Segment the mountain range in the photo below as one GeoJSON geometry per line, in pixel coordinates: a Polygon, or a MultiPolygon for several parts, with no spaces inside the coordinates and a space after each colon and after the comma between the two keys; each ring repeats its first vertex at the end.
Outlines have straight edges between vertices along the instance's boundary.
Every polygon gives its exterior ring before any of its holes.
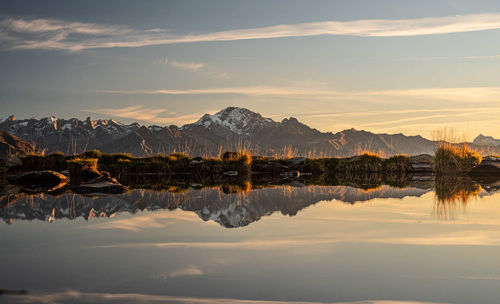
{"type": "Polygon", "coordinates": [[[430,191],[430,186],[422,187],[392,188],[388,186],[383,186],[370,191],[347,186],[298,186],[283,186],[255,189],[245,193],[236,193],[226,194],[219,189],[205,188],[200,190],[194,189],[181,194],[163,191],[136,189],[121,195],[105,196],[86,196],[69,193],[54,196],[49,194],[26,195],[22,194],[0,196],[0,219],[7,223],[11,223],[15,220],[39,220],[51,222],[60,219],[74,219],[82,217],[88,220],[91,217],[111,217],[119,213],[127,212],[134,213],[143,210],[152,211],[166,209],[171,210],[180,209],[196,213],[204,221],[213,221],[227,228],[233,228],[246,226],[276,212],[290,216],[294,216],[303,209],[318,202],[335,200],[351,204],[368,201],[377,198],[401,198],[409,196],[418,197],[430,191]],[[75,202],[68,205],[68,201],[75,202]]]}
{"type": "MultiPolygon", "coordinates": [[[[0,121],[0,130],[7,132],[25,141],[34,143],[38,149],[46,150],[47,153],[58,151],[69,154],[95,149],[108,153],[124,152],[139,156],[153,155],[158,153],[167,154],[178,151],[186,152],[193,156],[201,155],[208,156],[215,156],[226,150],[249,149],[253,154],[266,155],[279,155],[328,156],[347,157],[366,151],[376,152],[384,156],[399,154],[415,155],[424,153],[433,154],[435,142],[419,136],[408,136],[401,134],[378,134],[362,130],[348,129],[336,133],[319,131],[304,124],[292,117],[276,121],[244,108],[228,107],[212,115],[206,113],[196,122],[179,127],[174,125],[166,126],[146,126],[135,123],[126,125],[113,120],[93,120],[89,118],[83,121],[75,118],[67,119],[59,119],[53,116],[45,118],[16,120],[14,115],[0,121]]],[[[493,152],[500,151],[500,141],[481,135],[470,144],[474,148],[493,152]]]]}

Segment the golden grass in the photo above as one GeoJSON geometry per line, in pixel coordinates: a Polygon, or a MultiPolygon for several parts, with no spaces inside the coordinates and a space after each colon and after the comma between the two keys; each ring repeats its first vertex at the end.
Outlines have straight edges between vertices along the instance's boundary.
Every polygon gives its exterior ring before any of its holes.
{"type": "Polygon", "coordinates": [[[465,142],[467,141],[465,136],[458,136],[455,129],[445,127],[432,132],[433,139],[436,141],[434,164],[435,168],[438,173],[449,172],[467,172],[481,162],[482,158],[476,150],[472,150],[465,142]]]}

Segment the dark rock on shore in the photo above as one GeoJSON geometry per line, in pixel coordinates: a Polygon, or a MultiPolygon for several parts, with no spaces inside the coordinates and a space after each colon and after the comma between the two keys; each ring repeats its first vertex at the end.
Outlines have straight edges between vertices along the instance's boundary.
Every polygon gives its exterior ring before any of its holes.
{"type": "Polygon", "coordinates": [[[422,172],[430,173],[434,172],[433,156],[428,154],[421,154],[419,155],[410,157],[409,160],[411,168],[413,172],[424,173],[422,172]]]}
{"type": "Polygon", "coordinates": [[[81,194],[120,194],[124,193],[128,191],[128,187],[121,184],[114,178],[110,177],[109,172],[104,172],[101,176],[81,184],[73,189],[73,192],[81,194]]]}
{"type": "Polygon", "coordinates": [[[469,173],[471,175],[500,175],[500,157],[488,156],[484,158],[483,158],[482,162],[478,165],[473,168],[472,169],[469,173]]]}
{"type": "Polygon", "coordinates": [[[51,192],[62,188],[69,183],[69,179],[65,176],[57,172],[49,170],[42,171],[34,171],[30,172],[20,175],[15,178],[15,183],[23,187],[23,189],[33,192],[51,192]]]}

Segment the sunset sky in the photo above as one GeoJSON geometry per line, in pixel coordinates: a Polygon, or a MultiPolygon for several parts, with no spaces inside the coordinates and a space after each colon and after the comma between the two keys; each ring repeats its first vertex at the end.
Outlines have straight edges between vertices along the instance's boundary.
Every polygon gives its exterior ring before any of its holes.
{"type": "Polygon", "coordinates": [[[42,117],[53,115],[63,118],[111,118],[126,123],[136,121],[147,124],[169,125],[193,122],[205,113],[213,113],[227,106],[244,107],[276,120],[292,116],[318,130],[335,132],[350,128],[387,133],[400,133],[430,137],[431,131],[444,126],[452,127],[471,140],[480,133],[500,138],[499,118],[500,114],[500,1],[384,1],[81,1],[15,1],[1,0],[0,7],[0,118],[15,114],[17,118],[42,117]]]}

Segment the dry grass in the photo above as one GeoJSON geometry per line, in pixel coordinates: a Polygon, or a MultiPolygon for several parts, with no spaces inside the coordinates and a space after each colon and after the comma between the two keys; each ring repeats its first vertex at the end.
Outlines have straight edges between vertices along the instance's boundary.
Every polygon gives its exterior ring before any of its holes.
{"type": "Polygon", "coordinates": [[[459,137],[455,130],[450,128],[446,128],[439,129],[433,132],[433,138],[436,142],[434,165],[438,173],[451,172],[467,172],[481,162],[482,158],[476,150],[473,150],[467,145],[465,136],[459,137]]]}

